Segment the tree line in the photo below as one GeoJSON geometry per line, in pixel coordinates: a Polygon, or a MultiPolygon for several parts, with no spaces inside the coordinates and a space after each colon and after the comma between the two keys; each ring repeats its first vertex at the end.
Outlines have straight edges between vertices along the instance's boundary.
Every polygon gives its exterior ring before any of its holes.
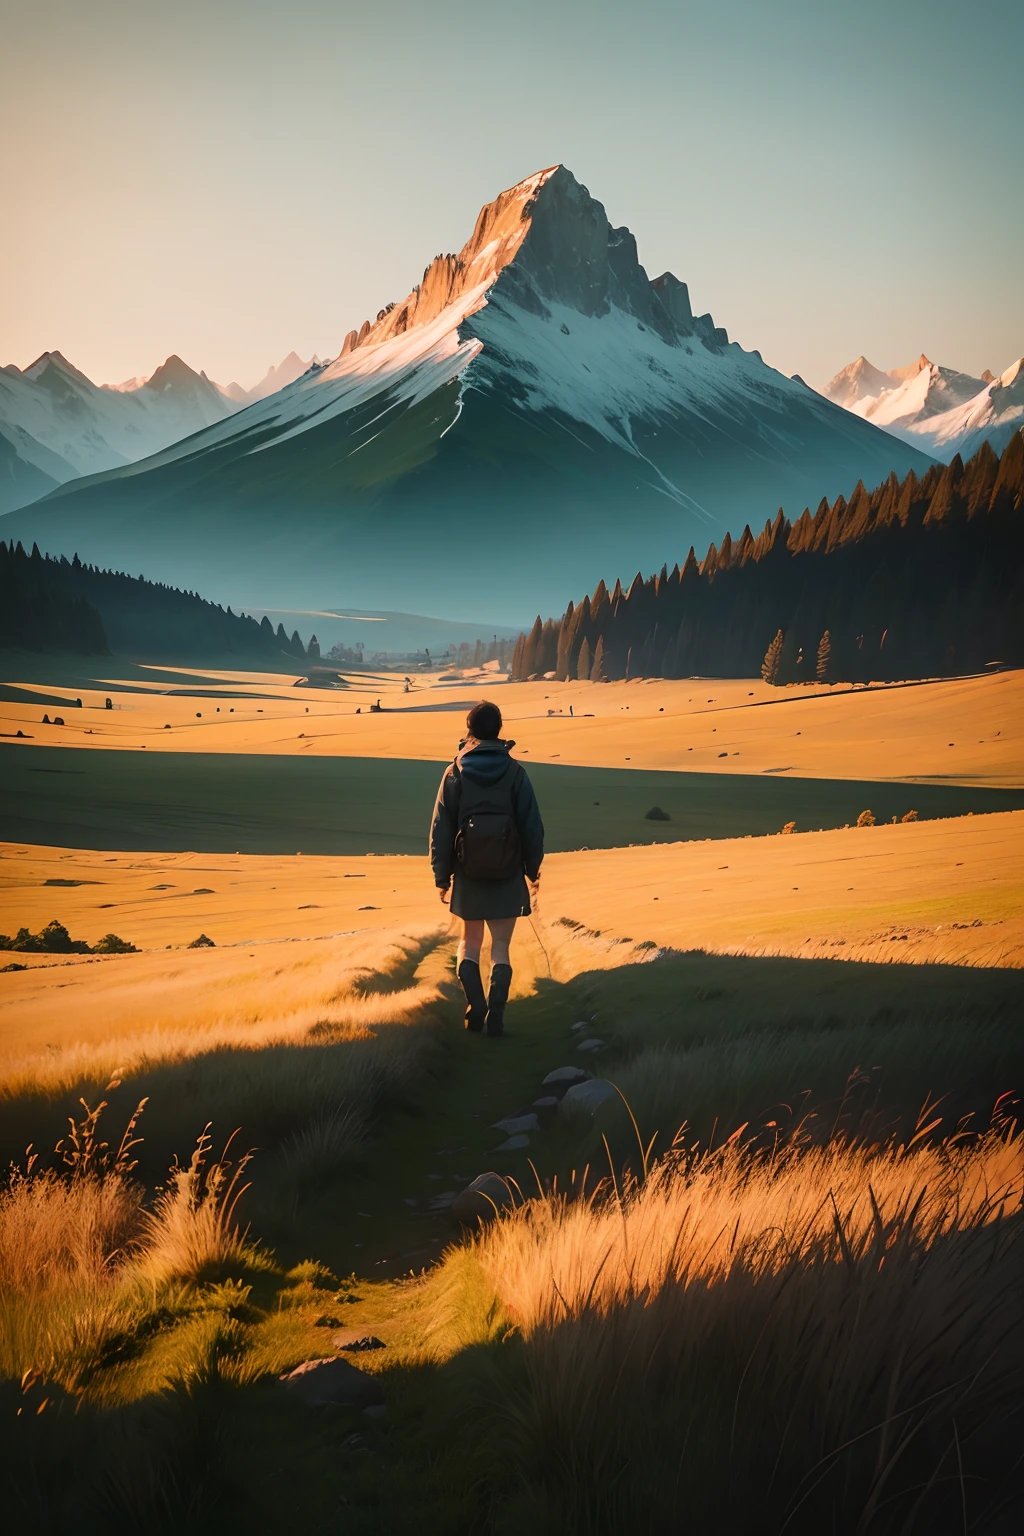
{"type": "Polygon", "coordinates": [[[199,597],[198,593],[82,563],[77,554],[71,559],[41,554],[36,544],[28,554],[22,544],[0,540],[0,646],[30,651],[104,656],[112,651],[138,657],[169,659],[231,654],[303,661],[320,658],[315,635],[307,648],[296,631],[289,637],[280,623],[276,629],[265,615],[261,622],[199,597]]]}
{"type": "Polygon", "coordinates": [[[999,458],[986,441],[965,467],[960,457],[899,481],[894,474],[870,492],[859,482],[848,501],[841,495],[790,522],[781,509],[756,537],[748,525],[735,542],[729,533],[698,562],[692,546],[683,565],[608,591],[605,581],[558,619],[538,620],[516,642],[510,674],[515,681],[548,674],[601,681],[643,676],[764,676],[769,683],[887,681],[977,670],[991,662],[1024,663],[1024,434],[1016,434],[999,458]]]}

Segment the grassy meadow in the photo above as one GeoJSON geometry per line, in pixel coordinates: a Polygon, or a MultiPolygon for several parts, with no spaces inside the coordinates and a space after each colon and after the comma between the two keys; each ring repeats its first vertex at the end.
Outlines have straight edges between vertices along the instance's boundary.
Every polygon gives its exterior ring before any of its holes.
{"type": "Polygon", "coordinates": [[[584,763],[532,771],[556,840],[534,919],[516,930],[514,990],[502,1041],[466,1036],[453,972],[455,933],[418,856],[438,765],[403,757],[177,754],[62,746],[49,751],[45,789],[27,788],[39,747],[12,744],[20,817],[52,816],[53,837],[25,836],[0,850],[0,931],[58,920],[91,943],[113,928],[139,952],[105,955],[7,952],[0,981],[0,1158],[12,1168],[0,1197],[0,1464],[14,1530],[209,1534],[223,1529],[462,1533],[671,1531],[889,1533],[1017,1530],[1024,1505],[1019,1449],[1024,1381],[1024,1147],[1016,1126],[1024,1069],[1024,811],[986,813],[985,785],[692,774],[584,763]],[[308,1408],[276,1378],[315,1358],[347,1360],[369,1385],[351,1406],[308,1408]],[[458,1227],[449,1208],[473,1177],[492,1169],[509,1182],[511,1206],[485,1227],[458,1227]],[[551,1103],[543,1078],[568,1065],[611,1087],[597,1110],[551,1103]],[[387,824],[416,834],[416,848],[304,842],[296,834],[375,837],[386,806],[387,824]],[[674,816],[660,847],[630,820],[648,798],[674,816]],[[200,841],[202,804],[212,820],[233,814],[252,840],[200,841]],[[868,803],[882,821],[883,794],[919,821],[846,828],[868,803]],[[580,805],[587,776],[604,775],[601,807],[580,805]],[[757,793],[808,795],[795,817],[757,793]],[[535,1114],[523,1146],[498,1122],[535,1114]],[[158,783],[167,802],[143,822],[158,783]]]}

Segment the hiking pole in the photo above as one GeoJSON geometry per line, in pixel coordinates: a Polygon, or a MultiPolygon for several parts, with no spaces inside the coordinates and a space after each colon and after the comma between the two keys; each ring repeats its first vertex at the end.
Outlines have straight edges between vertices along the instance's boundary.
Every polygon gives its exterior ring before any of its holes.
{"type": "Polygon", "coordinates": [[[548,971],[549,978],[553,979],[553,975],[549,953],[539,932],[532,908],[539,904],[539,887],[532,893],[531,909],[529,920],[535,936],[544,956],[548,971]]]}

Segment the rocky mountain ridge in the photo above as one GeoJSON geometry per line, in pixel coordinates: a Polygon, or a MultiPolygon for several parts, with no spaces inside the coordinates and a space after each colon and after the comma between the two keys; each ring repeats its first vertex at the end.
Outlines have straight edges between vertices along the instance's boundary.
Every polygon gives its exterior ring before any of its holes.
{"type": "Polygon", "coordinates": [[[553,605],[606,569],[671,562],[692,543],[786,505],[804,506],[931,460],[764,364],[758,352],[744,350],[708,315],[694,316],[687,287],[670,272],[649,280],[630,230],[612,225],[603,207],[565,167],[555,165],[524,179],[483,207],[461,252],[434,258],[408,296],[349,334],[338,358],[191,438],[145,460],[70,486],[16,516],[17,528],[54,550],[71,540],[86,558],[137,565],[187,586],[198,584],[227,601],[328,608],[342,603],[461,616],[479,614],[483,594],[495,622],[517,622],[522,601],[537,601],[539,566],[553,605]]]}

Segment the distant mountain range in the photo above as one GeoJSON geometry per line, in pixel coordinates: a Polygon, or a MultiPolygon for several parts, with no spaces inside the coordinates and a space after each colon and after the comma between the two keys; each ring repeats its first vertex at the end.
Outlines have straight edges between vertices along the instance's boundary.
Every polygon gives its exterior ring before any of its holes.
{"type": "Polygon", "coordinates": [[[62,487],[45,500],[12,515],[10,534],[205,590],[225,599],[295,608],[372,607],[521,622],[525,602],[556,605],[607,570],[670,562],[692,542],[722,535],[728,522],[761,519],[782,503],[801,506],[932,462],[926,455],[765,365],[758,353],[742,350],[708,314],[693,315],[686,285],[668,272],[649,280],[628,229],[611,227],[603,208],[565,167],[555,165],[520,182],[483,208],[460,254],[434,257],[409,295],[350,332],[338,359],[149,459],[62,487]]]}
{"type": "Polygon", "coordinates": [[[958,453],[966,462],[986,440],[999,454],[1024,422],[1024,358],[1019,358],[997,378],[987,369],[979,379],[936,364],[922,353],[914,364],[882,372],[862,356],[841,370],[822,392],[835,403],[947,463],[958,453]]]}
{"type": "Polygon", "coordinates": [[[58,351],[49,351],[23,370],[11,364],[0,368],[0,512],[15,509],[79,477],[132,464],[227,418],[247,403],[264,398],[306,373],[311,366],[292,352],[248,392],[235,383],[223,388],[173,355],[150,376],[133,378],[114,386],[96,385],[58,351]]]}
{"type": "Polygon", "coordinates": [[[235,382],[223,389],[223,393],[239,405],[247,405],[270,396],[302,376],[310,369],[321,365],[321,360],[315,355],[310,361],[303,361],[293,349],[278,366],[271,365],[266,375],[247,391],[235,382]]]}

